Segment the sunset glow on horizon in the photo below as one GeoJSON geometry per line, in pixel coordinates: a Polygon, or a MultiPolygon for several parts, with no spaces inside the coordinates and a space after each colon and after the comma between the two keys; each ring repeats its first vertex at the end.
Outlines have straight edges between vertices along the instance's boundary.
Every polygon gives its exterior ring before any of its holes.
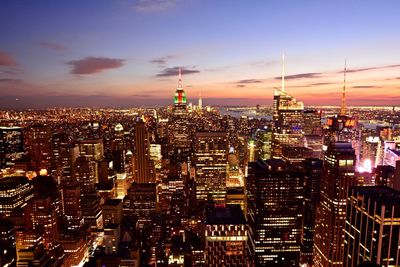
{"type": "Polygon", "coordinates": [[[272,105],[273,88],[280,87],[281,55],[284,50],[286,57],[286,90],[308,105],[339,105],[343,83],[344,60],[347,59],[347,100],[349,105],[370,105],[391,106],[400,105],[400,56],[398,52],[400,16],[400,4],[394,0],[379,3],[368,1],[362,3],[341,1],[331,3],[321,3],[317,1],[286,3],[271,1],[241,2],[184,0],[154,0],[122,1],[75,2],[29,1],[22,2],[7,1],[1,2],[0,17],[2,41],[0,45],[0,108],[37,108],[57,106],[107,106],[124,107],[142,105],[170,105],[177,85],[177,71],[180,66],[183,70],[183,85],[188,95],[188,102],[196,102],[201,93],[205,105],[272,105]]]}

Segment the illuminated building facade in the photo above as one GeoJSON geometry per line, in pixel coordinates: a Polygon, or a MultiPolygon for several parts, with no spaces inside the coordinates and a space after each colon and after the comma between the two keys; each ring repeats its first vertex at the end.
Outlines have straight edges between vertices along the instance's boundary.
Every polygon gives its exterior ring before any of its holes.
{"type": "Polygon", "coordinates": [[[229,205],[225,206],[212,206],[206,207],[205,222],[205,266],[213,266],[217,267],[228,266],[246,266],[246,254],[247,232],[247,224],[242,210],[239,205],[229,205]]]}
{"type": "Polygon", "coordinates": [[[21,158],[24,152],[23,136],[22,132],[22,128],[18,127],[0,127],[0,169],[8,167],[13,165],[14,161],[21,158]]]}
{"type": "Polygon", "coordinates": [[[305,263],[312,267],[313,264],[313,255],[315,222],[315,218],[317,205],[319,201],[320,188],[321,178],[322,178],[323,162],[322,160],[313,158],[309,158],[304,160],[302,164],[302,168],[305,174],[304,187],[304,204],[303,225],[301,243],[301,263],[305,263]]]}
{"type": "Polygon", "coordinates": [[[87,156],[90,160],[97,161],[103,159],[104,155],[104,153],[103,140],[99,138],[100,139],[88,139],[80,140],[78,143],[80,155],[87,156]]]}
{"type": "Polygon", "coordinates": [[[75,160],[74,167],[74,177],[73,179],[77,181],[79,183],[81,191],[83,197],[95,194],[96,172],[96,163],[93,161],[89,160],[89,158],[85,156],[80,156],[75,160]]]}
{"type": "Polygon", "coordinates": [[[157,198],[156,183],[144,183],[140,184],[134,182],[128,190],[128,195],[131,213],[138,217],[138,225],[141,229],[146,223],[150,223],[153,215],[155,214],[157,205],[157,198]]]}
{"type": "Polygon", "coordinates": [[[270,159],[265,161],[260,159],[255,162],[250,162],[247,181],[248,207],[247,217],[249,225],[249,239],[248,246],[251,258],[255,261],[255,266],[298,266],[300,261],[300,251],[302,227],[303,199],[303,189],[304,175],[301,170],[286,162],[280,159],[270,159]]]}
{"type": "Polygon", "coordinates": [[[303,118],[304,105],[302,101],[297,101],[294,97],[288,94],[285,90],[284,67],[283,63],[282,76],[282,85],[280,89],[276,88],[274,92],[273,115],[273,121],[274,125],[273,129],[272,152],[272,156],[275,158],[281,158],[282,154],[282,146],[286,145],[291,146],[303,146],[303,137],[304,133],[302,128],[304,123],[303,118]]]}
{"type": "Polygon", "coordinates": [[[303,130],[305,135],[313,135],[321,131],[321,115],[322,115],[320,110],[305,110],[303,113],[303,130]]]}
{"type": "Polygon", "coordinates": [[[103,219],[104,225],[113,224],[120,224],[122,219],[122,207],[123,209],[122,200],[120,199],[109,199],[102,205],[103,219]]]}
{"type": "Polygon", "coordinates": [[[361,263],[368,262],[379,264],[379,266],[400,266],[400,260],[400,192],[389,187],[383,186],[373,186],[371,187],[353,187],[347,199],[347,214],[345,227],[344,252],[344,262],[343,266],[347,267],[356,266],[361,263]]]}
{"type": "Polygon", "coordinates": [[[273,144],[272,153],[274,158],[280,158],[281,154],[282,146],[286,145],[289,146],[303,146],[303,132],[302,128],[303,122],[303,117],[302,113],[304,109],[303,102],[297,100],[282,90],[281,91],[277,90],[277,92],[274,96],[274,121],[273,144]]]}
{"type": "Polygon", "coordinates": [[[187,102],[186,93],[183,88],[182,84],[182,80],[181,69],[179,69],[178,86],[175,93],[174,98],[174,109],[176,113],[178,113],[185,112],[186,110],[187,102]]]}
{"type": "Polygon", "coordinates": [[[39,124],[31,126],[26,129],[26,134],[25,139],[26,149],[37,170],[43,169],[48,170],[50,169],[52,161],[52,155],[53,151],[52,146],[52,135],[50,126],[39,124]]]}
{"type": "Polygon", "coordinates": [[[138,119],[135,125],[135,181],[138,183],[147,183],[151,181],[150,179],[149,160],[150,154],[149,148],[150,150],[149,135],[145,123],[142,119],[138,119]]]}
{"type": "Polygon", "coordinates": [[[343,266],[343,248],[344,234],[343,230],[345,226],[346,214],[346,203],[348,190],[350,186],[355,185],[356,181],[354,176],[356,159],[355,152],[350,143],[342,142],[330,143],[324,158],[323,176],[322,174],[320,193],[320,201],[316,211],[315,233],[314,240],[314,266],[319,267],[343,266]]]}
{"type": "Polygon", "coordinates": [[[84,224],[84,220],[82,215],[81,196],[81,188],[77,182],[72,182],[70,183],[64,183],[62,186],[62,203],[65,223],[68,230],[72,232],[78,232],[82,228],[84,224]]]}
{"type": "Polygon", "coordinates": [[[198,200],[206,200],[210,194],[215,200],[220,200],[224,201],[226,189],[227,163],[228,146],[227,139],[227,132],[197,132],[195,142],[195,160],[194,158],[195,168],[196,196],[198,200]]]}
{"type": "Polygon", "coordinates": [[[8,266],[6,267],[16,266],[17,259],[16,250],[16,244],[15,229],[13,224],[9,221],[4,220],[0,220],[0,246],[1,250],[0,257],[0,266],[8,266]]]}
{"type": "Polygon", "coordinates": [[[33,198],[33,186],[29,182],[28,178],[24,177],[8,177],[0,179],[0,216],[8,217],[19,210],[23,209],[25,207],[29,200],[33,198]]]}

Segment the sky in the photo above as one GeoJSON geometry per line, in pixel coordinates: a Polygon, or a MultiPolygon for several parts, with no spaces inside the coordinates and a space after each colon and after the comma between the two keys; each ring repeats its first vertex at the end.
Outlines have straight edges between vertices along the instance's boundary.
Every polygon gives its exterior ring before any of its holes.
{"type": "Polygon", "coordinates": [[[0,6],[0,108],[83,107],[128,107],[172,104],[177,84],[178,69],[182,67],[184,88],[190,102],[196,104],[200,93],[203,98],[203,105],[271,105],[274,88],[280,87],[283,52],[285,57],[286,91],[308,105],[340,105],[345,59],[347,63],[346,89],[348,105],[378,105],[387,106],[400,105],[400,1],[348,1],[242,0],[113,0],[62,1],[2,0],[0,6]]]}

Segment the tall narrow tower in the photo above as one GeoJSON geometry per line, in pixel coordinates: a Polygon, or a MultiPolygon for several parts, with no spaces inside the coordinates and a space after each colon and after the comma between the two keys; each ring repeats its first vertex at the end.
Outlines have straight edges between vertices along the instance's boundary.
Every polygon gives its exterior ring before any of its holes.
{"type": "Polygon", "coordinates": [[[178,86],[175,93],[174,100],[174,107],[176,111],[179,111],[186,110],[186,102],[187,102],[185,90],[184,92],[182,84],[182,79],[181,68],[179,68],[178,82],[178,86]]]}
{"type": "Polygon", "coordinates": [[[345,59],[344,72],[344,78],[342,94],[342,98],[340,114],[341,116],[345,116],[347,112],[346,101],[346,73],[347,69],[346,65],[346,61],[345,59]]]}

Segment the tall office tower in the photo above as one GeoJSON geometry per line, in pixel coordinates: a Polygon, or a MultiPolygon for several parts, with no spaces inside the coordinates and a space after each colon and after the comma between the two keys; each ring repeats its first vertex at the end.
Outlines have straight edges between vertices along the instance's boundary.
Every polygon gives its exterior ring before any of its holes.
{"type": "Polygon", "coordinates": [[[149,168],[150,166],[149,161],[150,153],[149,148],[150,150],[149,135],[145,123],[142,119],[138,119],[135,125],[135,181],[138,183],[146,183],[151,182],[150,177],[150,172],[149,168]]]}
{"type": "Polygon", "coordinates": [[[59,171],[60,175],[57,179],[59,184],[64,181],[66,180],[71,181],[74,177],[74,171],[73,171],[75,163],[76,160],[79,155],[79,150],[77,146],[75,146],[67,144],[64,144],[60,146],[60,160],[58,164],[59,171]]]}
{"type": "Polygon", "coordinates": [[[344,250],[344,267],[351,267],[367,261],[378,264],[380,266],[400,266],[400,260],[400,192],[391,188],[383,186],[373,186],[371,187],[353,187],[347,199],[347,215],[344,233],[345,233],[344,250]]]}
{"type": "Polygon", "coordinates": [[[8,267],[16,266],[17,259],[16,252],[16,243],[15,230],[14,226],[10,221],[4,220],[0,220],[0,246],[1,250],[0,257],[0,266],[10,266],[8,267]]]}
{"type": "Polygon", "coordinates": [[[260,159],[255,162],[250,162],[249,165],[247,182],[248,204],[248,210],[247,215],[249,226],[249,240],[248,244],[251,258],[254,260],[256,266],[298,266],[300,258],[300,250],[302,226],[303,200],[303,191],[304,173],[299,169],[289,163],[279,159],[270,159],[265,161],[260,159]]]}
{"type": "Polygon", "coordinates": [[[29,182],[28,178],[24,177],[7,177],[0,179],[0,217],[8,217],[22,209],[27,204],[29,200],[33,198],[33,186],[29,182]]]}
{"type": "Polygon", "coordinates": [[[31,217],[32,221],[32,225],[35,232],[43,237],[43,243],[46,249],[53,251],[58,245],[59,232],[58,229],[57,217],[59,210],[55,207],[55,203],[52,201],[51,197],[36,197],[31,201],[32,209],[31,217]]]}
{"type": "Polygon", "coordinates": [[[323,165],[323,161],[319,159],[313,159],[312,158],[304,160],[302,167],[305,174],[304,189],[304,203],[303,226],[301,242],[301,263],[309,266],[313,266],[313,254],[314,238],[315,222],[316,208],[319,201],[320,186],[322,175],[323,165]]]}
{"type": "Polygon", "coordinates": [[[195,153],[194,157],[195,169],[196,194],[198,200],[206,200],[209,195],[216,201],[224,201],[226,189],[227,163],[228,146],[227,139],[227,132],[197,132],[195,140],[195,153]]]}
{"type": "Polygon", "coordinates": [[[246,256],[247,228],[247,224],[242,210],[239,205],[228,205],[226,206],[207,206],[205,212],[205,265],[218,267],[221,266],[241,266],[246,267],[246,256]]]}
{"type": "Polygon", "coordinates": [[[32,228],[35,232],[37,234],[43,237],[43,246],[53,255],[59,252],[60,246],[58,241],[59,239],[59,216],[61,215],[60,208],[60,200],[57,186],[52,177],[48,176],[37,176],[32,181],[34,188],[34,198],[29,203],[26,210],[27,210],[26,215],[31,224],[32,228]]]}
{"type": "Polygon", "coordinates": [[[181,70],[179,70],[178,88],[175,93],[174,101],[173,114],[169,122],[168,129],[168,140],[169,146],[168,150],[170,155],[179,154],[183,154],[187,156],[191,147],[192,141],[191,135],[192,131],[189,120],[188,115],[186,101],[186,94],[182,86],[181,70]]]}
{"type": "Polygon", "coordinates": [[[94,161],[90,161],[88,157],[83,156],[79,156],[75,161],[74,168],[74,180],[75,180],[79,183],[81,190],[82,197],[84,197],[90,195],[94,195],[96,194],[95,189],[96,177],[96,165],[94,161]]]}
{"type": "Polygon", "coordinates": [[[0,169],[12,166],[14,162],[22,157],[24,153],[24,148],[23,139],[22,128],[18,127],[0,127],[0,169]]]}
{"type": "Polygon", "coordinates": [[[125,171],[125,155],[124,130],[122,125],[118,123],[115,127],[114,130],[114,137],[112,141],[112,154],[113,168],[116,172],[121,173],[125,171]]]}
{"type": "Polygon", "coordinates": [[[175,113],[185,113],[186,111],[187,103],[186,94],[182,86],[182,80],[181,69],[179,69],[178,86],[175,93],[174,98],[174,109],[175,113]]]}
{"type": "Polygon", "coordinates": [[[62,160],[61,157],[61,153],[62,147],[66,147],[69,142],[68,135],[68,133],[64,132],[58,132],[53,134],[52,139],[52,150],[53,148],[52,155],[52,172],[49,174],[56,178],[56,180],[60,180],[61,172],[61,164],[62,160]]]}
{"type": "Polygon", "coordinates": [[[66,182],[62,184],[62,204],[64,217],[64,221],[68,230],[72,232],[79,232],[82,228],[84,224],[84,220],[82,215],[81,196],[81,188],[78,183],[79,182],[73,181],[75,182],[66,182]]]}
{"type": "Polygon", "coordinates": [[[146,223],[150,223],[152,218],[156,211],[157,201],[157,191],[155,183],[133,183],[128,190],[128,195],[130,206],[131,213],[135,215],[138,219],[138,224],[139,228],[143,228],[146,223]]]}
{"type": "Polygon", "coordinates": [[[336,142],[329,145],[324,157],[323,175],[321,180],[320,201],[316,211],[315,233],[314,240],[314,253],[313,257],[315,266],[320,267],[342,266],[343,262],[343,251],[344,231],[346,216],[346,203],[348,188],[356,183],[354,175],[356,160],[355,152],[350,143],[340,142],[336,142]]]}
{"type": "Polygon", "coordinates": [[[51,166],[53,149],[52,148],[52,135],[50,126],[38,124],[28,127],[26,130],[25,143],[27,152],[34,164],[35,168],[39,170],[44,169],[49,170],[51,166]]]}
{"type": "Polygon", "coordinates": [[[284,65],[283,63],[282,76],[282,82],[281,89],[276,88],[274,92],[274,105],[273,107],[274,111],[273,116],[274,126],[273,131],[272,152],[273,158],[281,158],[282,146],[286,145],[291,146],[304,146],[302,124],[303,126],[303,114],[304,106],[303,102],[297,100],[292,96],[288,94],[285,90],[284,65]]]}
{"type": "Polygon", "coordinates": [[[312,135],[318,133],[320,133],[322,129],[321,121],[321,117],[322,115],[320,110],[305,110],[303,113],[303,119],[304,121],[303,126],[303,130],[305,135],[312,135]]]}

